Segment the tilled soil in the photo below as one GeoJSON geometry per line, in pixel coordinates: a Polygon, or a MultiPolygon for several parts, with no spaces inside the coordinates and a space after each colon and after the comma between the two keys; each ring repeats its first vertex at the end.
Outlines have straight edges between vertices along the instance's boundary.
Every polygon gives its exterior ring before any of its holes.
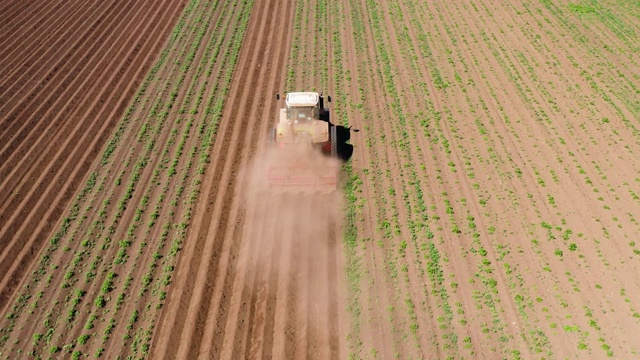
{"type": "Polygon", "coordinates": [[[10,297],[59,220],[124,111],[164,44],[184,5],[184,1],[166,1],[161,4],[154,3],[151,11],[147,2],[130,3],[79,1],[7,1],[2,4],[0,55],[0,158],[0,275],[0,308],[5,308],[10,297]]]}
{"type": "Polygon", "coordinates": [[[635,40],[637,9],[621,3],[607,11],[555,1],[316,1],[192,2],[184,18],[185,36],[168,35],[182,5],[173,1],[148,12],[142,3],[78,2],[6,2],[0,5],[0,249],[1,355],[73,353],[111,358],[130,355],[180,359],[301,358],[579,358],[628,357],[638,353],[632,338],[638,328],[638,221],[637,161],[640,111],[632,95],[638,92],[635,40]],[[348,225],[357,235],[351,244],[343,243],[345,217],[341,194],[273,194],[265,190],[263,167],[271,162],[267,136],[281,104],[272,95],[285,91],[318,90],[334,95],[330,120],[336,125],[354,125],[360,133],[341,127],[352,139],[348,194],[353,201],[348,225]],[[171,42],[165,61],[122,128],[119,148],[102,164],[96,157],[167,37],[171,42]],[[84,201],[67,208],[89,172],[90,192],[84,201]],[[41,250],[56,229],[63,233],[60,242],[41,250]],[[236,45],[241,49],[237,60],[226,57],[236,45]],[[138,187],[126,196],[129,179],[138,187]],[[30,266],[41,253],[40,267],[30,266]],[[61,219],[77,209],[78,217],[61,219]]]}

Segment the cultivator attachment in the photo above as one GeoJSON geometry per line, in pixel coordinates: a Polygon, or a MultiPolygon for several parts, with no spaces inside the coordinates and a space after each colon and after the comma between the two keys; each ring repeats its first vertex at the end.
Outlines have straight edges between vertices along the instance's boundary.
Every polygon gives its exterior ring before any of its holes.
{"type": "Polygon", "coordinates": [[[307,163],[305,164],[279,165],[271,166],[268,170],[268,182],[271,191],[275,193],[300,193],[304,194],[325,193],[333,193],[337,188],[337,172],[335,166],[317,167],[319,166],[307,163]]]}

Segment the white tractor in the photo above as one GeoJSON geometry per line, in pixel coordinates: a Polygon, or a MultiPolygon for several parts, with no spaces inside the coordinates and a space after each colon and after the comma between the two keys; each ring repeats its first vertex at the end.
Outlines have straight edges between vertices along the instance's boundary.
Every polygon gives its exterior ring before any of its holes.
{"type": "MultiPolygon", "coordinates": [[[[271,129],[270,142],[280,151],[289,155],[283,158],[282,162],[272,166],[269,172],[269,181],[271,188],[279,190],[286,189],[307,192],[311,191],[330,192],[335,191],[337,187],[337,174],[334,170],[335,166],[325,166],[321,160],[315,162],[310,160],[310,157],[302,154],[306,149],[314,148],[321,153],[332,158],[337,158],[338,152],[337,129],[329,121],[329,110],[323,107],[325,99],[321,93],[313,92],[291,92],[286,94],[285,101],[285,107],[279,110],[278,122],[275,127],[271,129]]],[[[330,103],[331,99],[329,95],[326,100],[330,103]]],[[[280,100],[280,95],[276,94],[276,99],[280,100]]]]}

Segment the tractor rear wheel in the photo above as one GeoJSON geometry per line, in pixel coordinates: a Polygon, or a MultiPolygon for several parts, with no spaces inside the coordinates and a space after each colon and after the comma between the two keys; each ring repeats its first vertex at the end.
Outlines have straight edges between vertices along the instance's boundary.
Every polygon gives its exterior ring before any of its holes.
{"type": "Polygon", "coordinates": [[[335,158],[338,156],[337,139],[337,130],[336,126],[331,126],[330,131],[331,151],[331,157],[335,158]]]}

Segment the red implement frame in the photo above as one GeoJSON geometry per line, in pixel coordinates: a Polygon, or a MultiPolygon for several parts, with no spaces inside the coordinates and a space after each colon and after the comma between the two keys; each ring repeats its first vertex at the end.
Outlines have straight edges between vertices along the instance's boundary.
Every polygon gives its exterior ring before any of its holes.
{"type": "Polygon", "coordinates": [[[301,192],[308,193],[312,192],[331,193],[337,189],[337,174],[331,175],[332,170],[328,168],[326,169],[310,168],[298,165],[294,166],[271,166],[268,170],[268,182],[271,190],[277,192],[301,192]]]}

